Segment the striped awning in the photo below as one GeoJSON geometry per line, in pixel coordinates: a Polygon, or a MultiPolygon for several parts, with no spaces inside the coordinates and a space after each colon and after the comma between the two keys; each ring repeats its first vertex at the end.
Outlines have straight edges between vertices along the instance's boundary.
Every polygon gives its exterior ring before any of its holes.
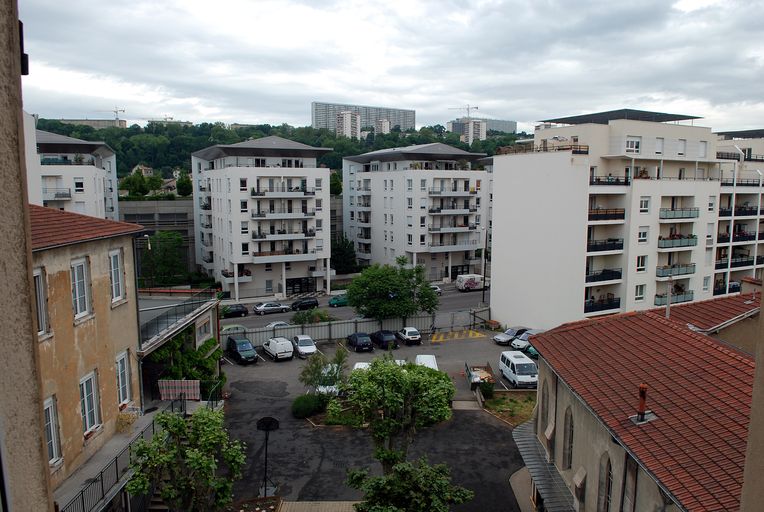
{"type": "Polygon", "coordinates": [[[573,496],[554,465],[546,461],[546,453],[543,447],[535,435],[535,423],[533,419],[521,425],[513,430],[513,437],[537,490],[543,499],[545,509],[549,512],[574,512],[573,496]]]}

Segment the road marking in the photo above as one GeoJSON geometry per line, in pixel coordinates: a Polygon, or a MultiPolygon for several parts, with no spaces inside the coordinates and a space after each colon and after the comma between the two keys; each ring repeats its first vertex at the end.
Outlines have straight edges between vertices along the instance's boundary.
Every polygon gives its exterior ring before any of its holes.
{"type": "Polygon", "coordinates": [[[478,331],[470,329],[464,329],[460,330],[434,333],[431,336],[430,341],[436,343],[443,342],[449,340],[471,338],[485,338],[487,335],[478,331]]]}
{"type": "Polygon", "coordinates": [[[233,366],[235,364],[228,359],[229,358],[224,357],[222,359],[229,364],[233,366]]]}

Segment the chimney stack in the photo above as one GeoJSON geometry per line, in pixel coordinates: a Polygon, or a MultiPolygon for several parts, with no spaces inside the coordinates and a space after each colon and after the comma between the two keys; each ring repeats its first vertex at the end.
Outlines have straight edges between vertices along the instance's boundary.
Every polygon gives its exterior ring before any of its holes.
{"type": "Polygon", "coordinates": [[[639,404],[638,408],[637,421],[641,422],[645,421],[646,407],[647,384],[639,384],[639,404]]]}

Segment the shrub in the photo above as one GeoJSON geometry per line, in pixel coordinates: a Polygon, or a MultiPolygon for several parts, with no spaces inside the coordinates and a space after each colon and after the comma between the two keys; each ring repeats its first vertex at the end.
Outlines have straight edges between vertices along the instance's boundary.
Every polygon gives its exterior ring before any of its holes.
{"type": "Polygon", "coordinates": [[[489,399],[493,398],[494,394],[494,384],[490,382],[480,382],[480,390],[482,394],[485,399],[489,399]]]}
{"type": "Polygon", "coordinates": [[[325,400],[322,396],[314,394],[308,394],[300,396],[295,399],[292,405],[292,413],[295,418],[303,419],[321,412],[323,411],[326,404],[325,400]]]}
{"type": "Polygon", "coordinates": [[[328,322],[336,319],[327,312],[327,311],[316,308],[298,312],[293,315],[291,322],[296,325],[299,325],[315,323],[328,322]]]}

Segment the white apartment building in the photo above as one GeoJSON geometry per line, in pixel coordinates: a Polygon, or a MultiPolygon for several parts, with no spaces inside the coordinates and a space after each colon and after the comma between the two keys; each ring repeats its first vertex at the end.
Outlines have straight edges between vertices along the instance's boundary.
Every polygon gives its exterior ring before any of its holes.
{"type": "Polygon", "coordinates": [[[487,122],[483,120],[471,118],[463,118],[458,120],[447,122],[447,131],[460,134],[460,140],[470,145],[476,140],[486,140],[487,136],[487,122]]]}
{"type": "Polygon", "coordinates": [[[416,127],[416,115],[414,110],[347,104],[316,102],[311,102],[311,126],[316,129],[327,129],[332,131],[336,129],[337,113],[344,111],[352,111],[361,115],[360,127],[368,127],[375,126],[377,119],[387,119],[392,127],[398,126],[402,132],[416,127]]]}
{"type": "Polygon", "coordinates": [[[118,203],[118,184],[115,152],[105,142],[87,141],[35,129],[35,118],[24,112],[25,146],[27,169],[28,198],[30,203],[83,214],[95,217],[119,220],[118,203]]]}
{"type": "Polygon", "coordinates": [[[375,129],[375,134],[389,134],[391,130],[390,120],[386,119],[378,119],[375,123],[374,127],[375,129]]]}
{"type": "Polygon", "coordinates": [[[482,259],[474,252],[484,247],[488,222],[488,172],[473,169],[477,160],[486,155],[468,152],[440,143],[434,143],[382,150],[345,158],[343,162],[343,221],[346,237],[354,243],[357,257],[362,264],[394,264],[397,256],[406,256],[410,263],[424,266],[428,279],[448,281],[464,273],[482,273],[482,259]]]}
{"type": "Polygon", "coordinates": [[[592,316],[664,306],[669,300],[673,303],[701,300],[739,291],[741,277],[760,276],[764,261],[764,228],[761,224],[762,201],[761,175],[717,152],[717,138],[708,127],[692,126],[693,117],[628,109],[548,120],[536,128],[534,145],[517,146],[516,153],[494,156],[493,193],[508,200],[494,202],[492,252],[494,264],[491,297],[493,316],[503,323],[546,328],[592,316]]]}
{"type": "Polygon", "coordinates": [[[360,139],[361,135],[361,118],[360,114],[350,111],[342,111],[337,114],[336,125],[336,135],[346,137],[360,139]]]}
{"type": "Polygon", "coordinates": [[[223,290],[231,292],[232,298],[274,295],[285,297],[297,294],[330,290],[330,240],[329,169],[317,167],[317,158],[332,149],[313,147],[278,137],[271,136],[230,145],[215,145],[192,154],[194,190],[194,217],[198,222],[196,241],[196,260],[204,270],[222,283],[223,290]]]}

